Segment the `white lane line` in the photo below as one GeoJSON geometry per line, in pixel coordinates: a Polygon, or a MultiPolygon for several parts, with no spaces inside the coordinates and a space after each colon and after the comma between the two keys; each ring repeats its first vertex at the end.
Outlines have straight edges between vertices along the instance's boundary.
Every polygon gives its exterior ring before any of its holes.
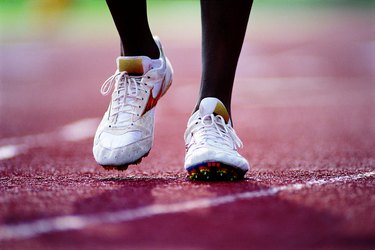
{"type": "Polygon", "coordinates": [[[3,160],[12,158],[22,153],[26,153],[28,149],[39,147],[48,147],[54,145],[58,142],[64,142],[62,141],[72,142],[87,139],[93,136],[98,125],[100,121],[98,118],[88,118],[86,119],[80,120],[64,126],[52,132],[25,136],[21,137],[14,137],[10,138],[0,139],[0,161],[3,160]]]}
{"type": "Polygon", "coordinates": [[[24,146],[26,145],[8,145],[0,147],[0,160],[3,160],[12,158],[23,152],[28,149],[24,146]]]}
{"type": "Polygon", "coordinates": [[[72,123],[62,127],[59,131],[58,133],[62,140],[67,141],[78,141],[86,139],[93,137],[97,127],[99,124],[100,120],[96,118],[90,118],[86,119],[80,120],[79,121],[72,123]]]}
{"type": "Polygon", "coordinates": [[[353,175],[334,177],[326,179],[315,179],[302,183],[279,186],[256,191],[251,191],[210,198],[205,198],[183,202],[168,204],[159,204],[146,206],[133,209],[127,209],[114,212],[108,212],[86,215],[75,215],[61,216],[45,219],[41,219],[31,222],[22,223],[13,225],[0,225],[0,240],[25,239],[35,237],[45,233],[53,233],[71,230],[80,230],[90,226],[109,223],[119,223],[141,219],[159,215],[187,212],[196,209],[212,207],[235,202],[239,200],[245,200],[277,195],[280,192],[287,192],[296,191],[314,186],[321,186],[327,184],[355,181],[356,180],[375,176],[375,171],[362,173],[353,175]]]}

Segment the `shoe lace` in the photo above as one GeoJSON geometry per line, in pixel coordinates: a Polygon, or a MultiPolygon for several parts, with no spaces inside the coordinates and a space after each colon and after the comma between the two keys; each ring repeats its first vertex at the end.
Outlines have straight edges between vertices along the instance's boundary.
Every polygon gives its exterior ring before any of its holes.
{"type": "Polygon", "coordinates": [[[242,148],[243,144],[232,127],[230,125],[226,124],[224,119],[221,115],[208,114],[199,119],[199,117],[191,122],[189,126],[188,132],[193,133],[199,143],[197,143],[201,146],[207,144],[215,146],[225,146],[231,148],[231,149],[239,147],[242,148]]]}
{"type": "Polygon", "coordinates": [[[123,116],[129,119],[122,119],[119,123],[127,122],[132,115],[138,115],[135,110],[139,107],[139,102],[143,98],[139,95],[140,91],[147,91],[146,87],[144,87],[148,85],[144,81],[144,77],[138,77],[130,76],[125,72],[117,72],[108,78],[103,84],[100,91],[102,95],[108,95],[114,86],[115,88],[112,97],[112,102],[111,109],[109,117],[112,123],[118,123],[119,114],[130,114],[127,116],[123,116]]]}

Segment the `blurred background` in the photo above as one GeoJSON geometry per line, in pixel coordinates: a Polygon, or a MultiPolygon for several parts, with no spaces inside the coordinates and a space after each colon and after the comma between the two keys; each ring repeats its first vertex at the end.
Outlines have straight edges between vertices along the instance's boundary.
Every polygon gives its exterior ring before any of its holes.
{"type": "MultiPolygon", "coordinates": [[[[84,118],[101,116],[109,100],[100,96],[99,91],[101,84],[114,70],[114,61],[119,52],[118,36],[104,0],[0,0],[0,66],[1,73],[0,98],[0,138],[40,132],[40,122],[44,123],[42,130],[49,131],[60,125],[84,118]]],[[[332,0],[320,1],[298,0],[279,1],[273,0],[259,0],[254,3],[235,81],[240,85],[250,82],[247,87],[235,88],[234,97],[239,105],[248,104],[250,108],[262,105],[287,105],[293,100],[304,106],[317,101],[311,98],[311,93],[328,94],[331,90],[339,91],[342,84],[356,86],[356,92],[351,93],[367,100],[373,97],[368,84],[374,80],[374,1],[364,0],[332,0]],[[287,84],[276,79],[289,79],[287,84]],[[323,84],[313,84],[318,81],[323,84]],[[361,90],[360,85],[366,86],[361,90]]],[[[197,93],[200,74],[200,16],[199,1],[149,0],[148,4],[150,25],[154,33],[161,37],[176,71],[174,95],[166,102],[183,101],[184,105],[178,107],[185,117],[194,103],[193,95],[181,99],[187,89],[193,94],[197,93]]],[[[340,95],[322,100],[321,95],[319,100],[323,103],[332,103],[347,97],[340,95]]]]}
{"type": "MultiPolygon", "coordinates": [[[[118,38],[104,0],[0,0],[1,28],[1,44],[36,42],[83,42],[89,41],[97,44],[110,42],[118,38]]],[[[297,36],[316,31],[327,26],[327,22],[339,18],[338,13],[345,12],[354,14],[344,15],[348,23],[358,15],[367,16],[370,23],[371,13],[375,5],[373,0],[328,0],[324,1],[292,0],[279,1],[273,0],[261,0],[254,3],[254,10],[252,14],[248,35],[254,38],[264,38],[260,34],[267,34],[269,29],[276,30],[282,27],[283,23],[287,23],[290,30],[277,35],[297,32],[297,36]]],[[[150,23],[154,32],[161,35],[184,41],[188,38],[192,40],[199,38],[200,21],[199,0],[148,0],[148,6],[150,23]]]]}

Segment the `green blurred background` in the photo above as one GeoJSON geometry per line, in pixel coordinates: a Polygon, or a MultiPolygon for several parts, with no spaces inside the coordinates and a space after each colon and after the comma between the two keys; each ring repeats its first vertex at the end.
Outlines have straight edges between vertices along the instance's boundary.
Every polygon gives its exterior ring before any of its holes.
{"type": "MultiPolygon", "coordinates": [[[[79,42],[104,43],[118,38],[114,26],[104,0],[0,0],[0,26],[1,43],[19,43],[31,41],[52,42],[79,42]]],[[[350,9],[368,16],[373,11],[375,1],[367,0],[268,0],[260,0],[254,2],[253,12],[250,18],[258,23],[252,26],[254,30],[252,34],[256,36],[262,35],[262,30],[272,28],[276,23],[285,21],[291,13],[297,20],[301,20],[305,27],[313,30],[318,23],[325,20],[320,19],[325,12],[329,12],[326,16],[332,15],[332,9],[350,9]]],[[[155,34],[161,33],[169,38],[178,40],[189,39],[198,39],[200,35],[200,13],[198,0],[148,0],[150,25],[155,34]]]]}

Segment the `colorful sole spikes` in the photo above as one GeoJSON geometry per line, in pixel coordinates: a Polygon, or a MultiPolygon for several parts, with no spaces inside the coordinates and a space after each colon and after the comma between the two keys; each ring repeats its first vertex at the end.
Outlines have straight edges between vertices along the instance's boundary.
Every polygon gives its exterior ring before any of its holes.
{"type": "Polygon", "coordinates": [[[205,162],[193,166],[187,169],[188,173],[188,179],[195,181],[234,181],[243,179],[246,172],[242,170],[229,165],[224,164],[219,162],[205,162]]]}

